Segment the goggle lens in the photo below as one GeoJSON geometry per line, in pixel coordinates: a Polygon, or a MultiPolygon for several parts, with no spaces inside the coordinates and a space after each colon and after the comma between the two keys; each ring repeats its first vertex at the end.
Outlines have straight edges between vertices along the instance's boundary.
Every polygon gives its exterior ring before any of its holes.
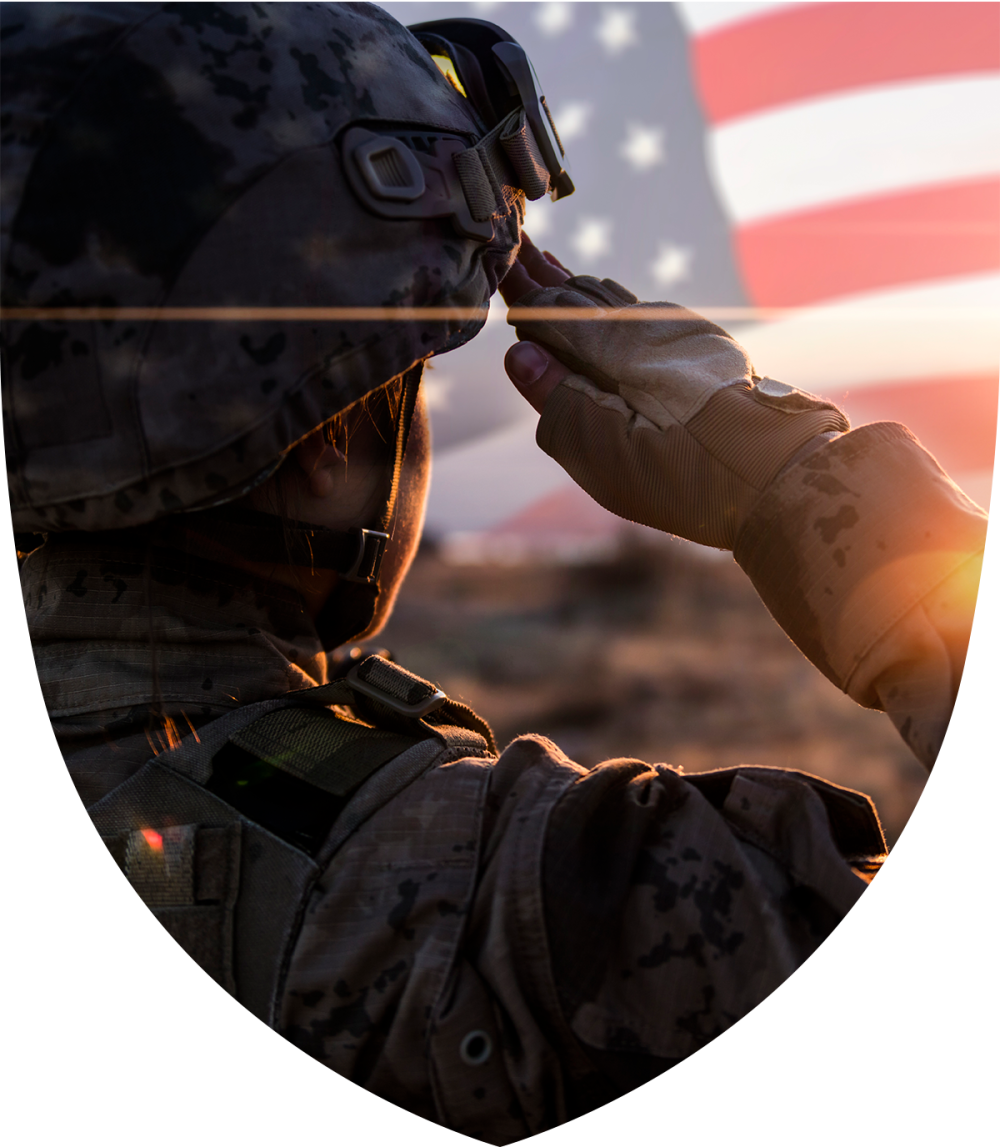
{"type": "Polygon", "coordinates": [[[468,95],[459,77],[455,64],[449,56],[432,53],[431,57],[442,74],[461,96],[468,99],[468,95]]]}

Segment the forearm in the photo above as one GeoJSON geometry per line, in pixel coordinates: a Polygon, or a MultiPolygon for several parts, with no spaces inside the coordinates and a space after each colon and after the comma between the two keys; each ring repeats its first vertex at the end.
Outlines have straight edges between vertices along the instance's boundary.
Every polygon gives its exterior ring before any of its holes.
{"type": "Polygon", "coordinates": [[[787,468],[766,490],[743,525],[734,553],[775,618],[810,660],[860,705],[885,710],[919,759],[930,768],[938,753],[956,696],[972,623],[987,516],[957,488],[907,430],[896,424],[884,423],[861,427],[824,444],[787,468]]]}
{"type": "Polygon", "coordinates": [[[987,516],[964,495],[903,425],[882,422],[850,430],[845,414],[827,400],[757,374],[742,348],[722,330],[693,313],[669,304],[641,304],[615,283],[582,277],[528,293],[522,303],[540,317],[512,317],[519,334],[559,357],[561,369],[547,371],[548,387],[536,439],[597,502],[626,518],[718,548],[731,549],[778,622],[815,665],[861,705],[886,710],[918,758],[930,768],[938,753],[955,699],[971,627],[987,516]],[[573,308],[597,321],[572,321],[559,317],[561,307],[573,308]]]}

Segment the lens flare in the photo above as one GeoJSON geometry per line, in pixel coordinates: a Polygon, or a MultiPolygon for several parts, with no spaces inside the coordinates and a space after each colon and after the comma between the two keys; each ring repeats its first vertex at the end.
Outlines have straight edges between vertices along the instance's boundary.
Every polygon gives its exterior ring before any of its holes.
{"type": "Polygon", "coordinates": [[[162,851],[163,847],[162,835],[155,830],[147,828],[140,831],[148,846],[155,851],[162,851]]]}

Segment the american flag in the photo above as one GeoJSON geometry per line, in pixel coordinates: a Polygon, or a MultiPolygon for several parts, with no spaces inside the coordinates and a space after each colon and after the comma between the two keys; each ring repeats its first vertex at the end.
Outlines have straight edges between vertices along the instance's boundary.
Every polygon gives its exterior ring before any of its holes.
{"type": "MultiPolygon", "coordinates": [[[[386,4],[405,23],[464,14],[493,20],[517,37],[533,59],[565,144],[578,193],[563,202],[529,204],[528,231],[576,271],[614,277],[645,299],[671,299],[707,312],[743,342],[760,372],[838,400],[856,425],[885,418],[904,422],[975,501],[988,504],[995,445],[1000,324],[1000,3],[780,3],[647,4],[386,4]]],[[[428,529],[479,548],[566,547],[611,536],[619,523],[587,500],[533,443],[534,420],[503,375],[502,356],[512,337],[497,299],[487,329],[467,348],[439,360],[427,376],[436,436],[436,473],[428,516],[428,529]]]]}

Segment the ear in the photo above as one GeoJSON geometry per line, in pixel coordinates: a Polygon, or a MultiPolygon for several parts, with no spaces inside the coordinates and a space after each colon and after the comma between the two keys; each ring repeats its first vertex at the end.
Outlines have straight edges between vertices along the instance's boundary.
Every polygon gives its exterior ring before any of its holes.
{"type": "Polygon", "coordinates": [[[334,472],[341,470],[346,459],[345,455],[337,445],[331,445],[327,440],[322,426],[311,433],[295,447],[294,456],[300,468],[307,478],[310,493],[317,498],[326,498],[334,491],[334,472]]]}

